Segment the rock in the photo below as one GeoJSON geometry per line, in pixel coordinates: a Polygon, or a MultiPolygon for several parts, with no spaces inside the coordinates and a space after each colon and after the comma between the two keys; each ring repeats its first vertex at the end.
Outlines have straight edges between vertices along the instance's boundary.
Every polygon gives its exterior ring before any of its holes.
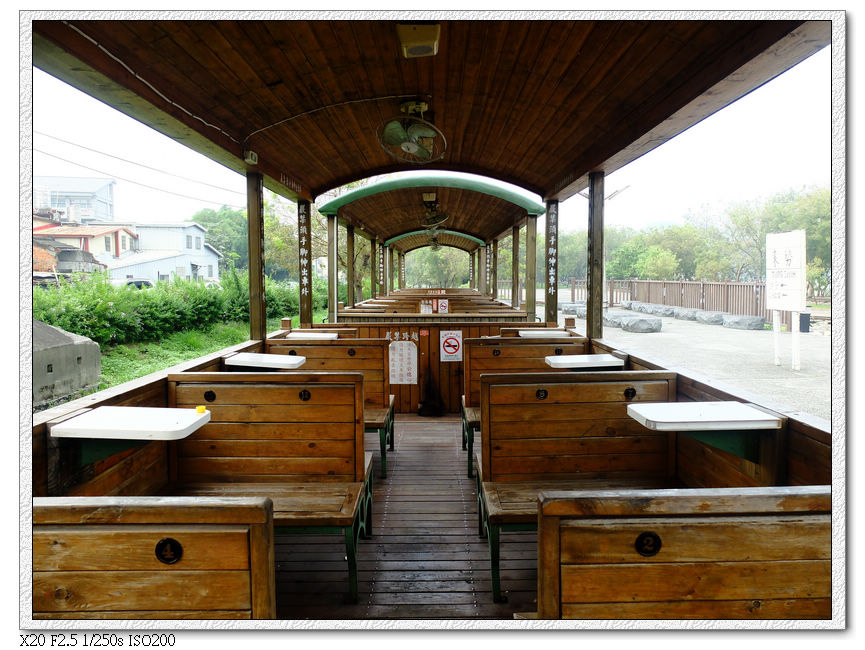
{"type": "Polygon", "coordinates": [[[723,324],[723,318],[726,314],[724,312],[712,311],[698,310],[696,314],[696,320],[701,323],[719,325],[723,324]]]}
{"type": "Polygon", "coordinates": [[[696,320],[697,309],[693,308],[681,307],[674,307],[674,318],[682,320],[689,320],[693,321],[696,320]]]}
{"type": "Polygon", "coordinates": [[[764,329],[765,319],[760,316],[737,315],[725,314],[722,320],[722,326],[729,328],[752,330],[760,330],[764,329]]]}
{"type": "Polygon", "coordinates": [[[656,316],[673,317],[675,312],[674,311],[674,307],[666,305],[655,304],[651,304],[648,313],[656,316]]]}
{"type": "Polygon", "coordinates": [[[636,317],[632,316],[621,319],[621,326],[623,330],[628,332],[643,333],[660,332],[662,323],[661,318],[643,317],[636,317]]]}
{"type": "Polygon", "coordinates": [[[628,318],[634,318],[633,315],[625,312],[617,311],[605,311],[603,314],[603,322],[604,326],[621,328],[623,319],[628,318]]]}

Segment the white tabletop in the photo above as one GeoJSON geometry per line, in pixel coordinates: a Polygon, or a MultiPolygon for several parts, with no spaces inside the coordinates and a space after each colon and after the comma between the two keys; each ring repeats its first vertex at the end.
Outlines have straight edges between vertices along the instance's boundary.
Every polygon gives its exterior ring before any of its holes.
{"type": "Polygon", "coordinates": [[[624,360],[609,354],[584,354],[582,355],[565,355],[545,356],[545,363],[553,368],[572,369],[610,368],[609,367],[624,368],[624,360]]]}
{"type": "Polygon", "coordinates": [[[307,357],[295,355],[252,353],[239,353],[225,358],[225,364],[231,366],[257,367],[275,369],[295,369],[303,365],[307,357]]]}
{"type": "Polygon", "coordinates": [[[706,402],[637,403],[627,405],[627,414],[649,429],[664,431],[703,431],[757,429],[777,429],[781,427],[781,419],[763,411],[753,405],[734,401],[714,401],[706,402]]]}
{"type": "Polygon", "coordinates": [[[338,338],[338,333],[334,332],[298,332],[292,331],[287,334],[285,338],[288,339],[303,339],[330,340],[334,340],[338,338]]]}
{"type": "Polygon", "coordinates": [[[193,408],[174,408],[115,406],[101,406],[50,427],[51,436],[57,437],[142,440],[177,440],[185,438],[209,421],[211,416],[210,411],[206,410],[199,412],[193,408]]]}
{"type": "Polygon", "coordinates": [[[554,338],[569,337],[570,335],[568,332],[560,330],[553,330],[542,328],[535,328],[537,329],[518,330],[518,335],[523,338],[554,338]]]}

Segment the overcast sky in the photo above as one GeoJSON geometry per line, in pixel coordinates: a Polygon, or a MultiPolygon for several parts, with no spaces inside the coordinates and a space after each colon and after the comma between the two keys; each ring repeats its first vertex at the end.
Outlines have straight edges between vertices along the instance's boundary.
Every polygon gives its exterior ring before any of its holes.
{"type": "MultiPolygon", "coordinates": [[[[624,168],[606,177],[606,193],[623,190],[606,204],[605,223],[640,228],[653,223],[681,223],[689,211],[717,213],[732,202],[762,199],[780,192],[811,186],[828,187],[830,180],[830,55],[827,47],[801,64],[624,168]]],[[[115,177],[115,219],[137,222],[185,221],[201,208],[228,205],[245,208],[245,182],[244,178],[36,69],[33,73],[33,172],[37,176],[115,177]]],[[[585,229],[587,200],[577,195],[560,205],[561,225],[564,230],[585,229]]]]}

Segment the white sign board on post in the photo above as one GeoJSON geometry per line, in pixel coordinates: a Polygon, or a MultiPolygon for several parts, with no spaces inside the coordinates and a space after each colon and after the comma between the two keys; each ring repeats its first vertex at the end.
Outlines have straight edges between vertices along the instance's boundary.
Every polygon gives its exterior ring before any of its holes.
{"type": "Polygon", "coordinates": [[[773,333],[775,352],[775,365],[780,365],[779,345],[780,311],[791,311],[792,351],[792,369],[800,370],[799,353],[799,314],[806,309],[806,233],[804,229],[782,233],[768,233],[766,237],[766,308],[773,310],[773,333]]]}
{"type": "Polygon", "coordinates": [[[459,330],[455,331],[440,331],[440,361],[447,362],[460,362],[463,360],[462,347],[462,331],[459,330]]]}
{"type": "Polygon", "coordinates": [[[784,233],[769,233],[766,237],[766,300],[768,309],[796,312],[804,312],[806,299],[806,275],[805,230],[798,230],[784,233]]]}

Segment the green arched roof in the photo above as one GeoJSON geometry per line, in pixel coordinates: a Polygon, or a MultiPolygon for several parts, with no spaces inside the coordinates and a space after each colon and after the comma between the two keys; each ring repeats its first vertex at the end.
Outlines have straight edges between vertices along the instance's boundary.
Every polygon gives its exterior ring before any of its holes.
{"type": "Polygon", "coordinates": [[[431,187],[444,187],[469,190],[491,195],[514,204],[526,210],[529,215],[542,215],[545,211],[545,206],[521,195],[502,186],[481,180],[454,175],[430,175],[428,176],[414,176],[383,181],[362,187],[335,198],[317,209],[320,213],[326,215],[336,215],[341,207],[363,198],[390,191],[410,188],[431,187]]]}

